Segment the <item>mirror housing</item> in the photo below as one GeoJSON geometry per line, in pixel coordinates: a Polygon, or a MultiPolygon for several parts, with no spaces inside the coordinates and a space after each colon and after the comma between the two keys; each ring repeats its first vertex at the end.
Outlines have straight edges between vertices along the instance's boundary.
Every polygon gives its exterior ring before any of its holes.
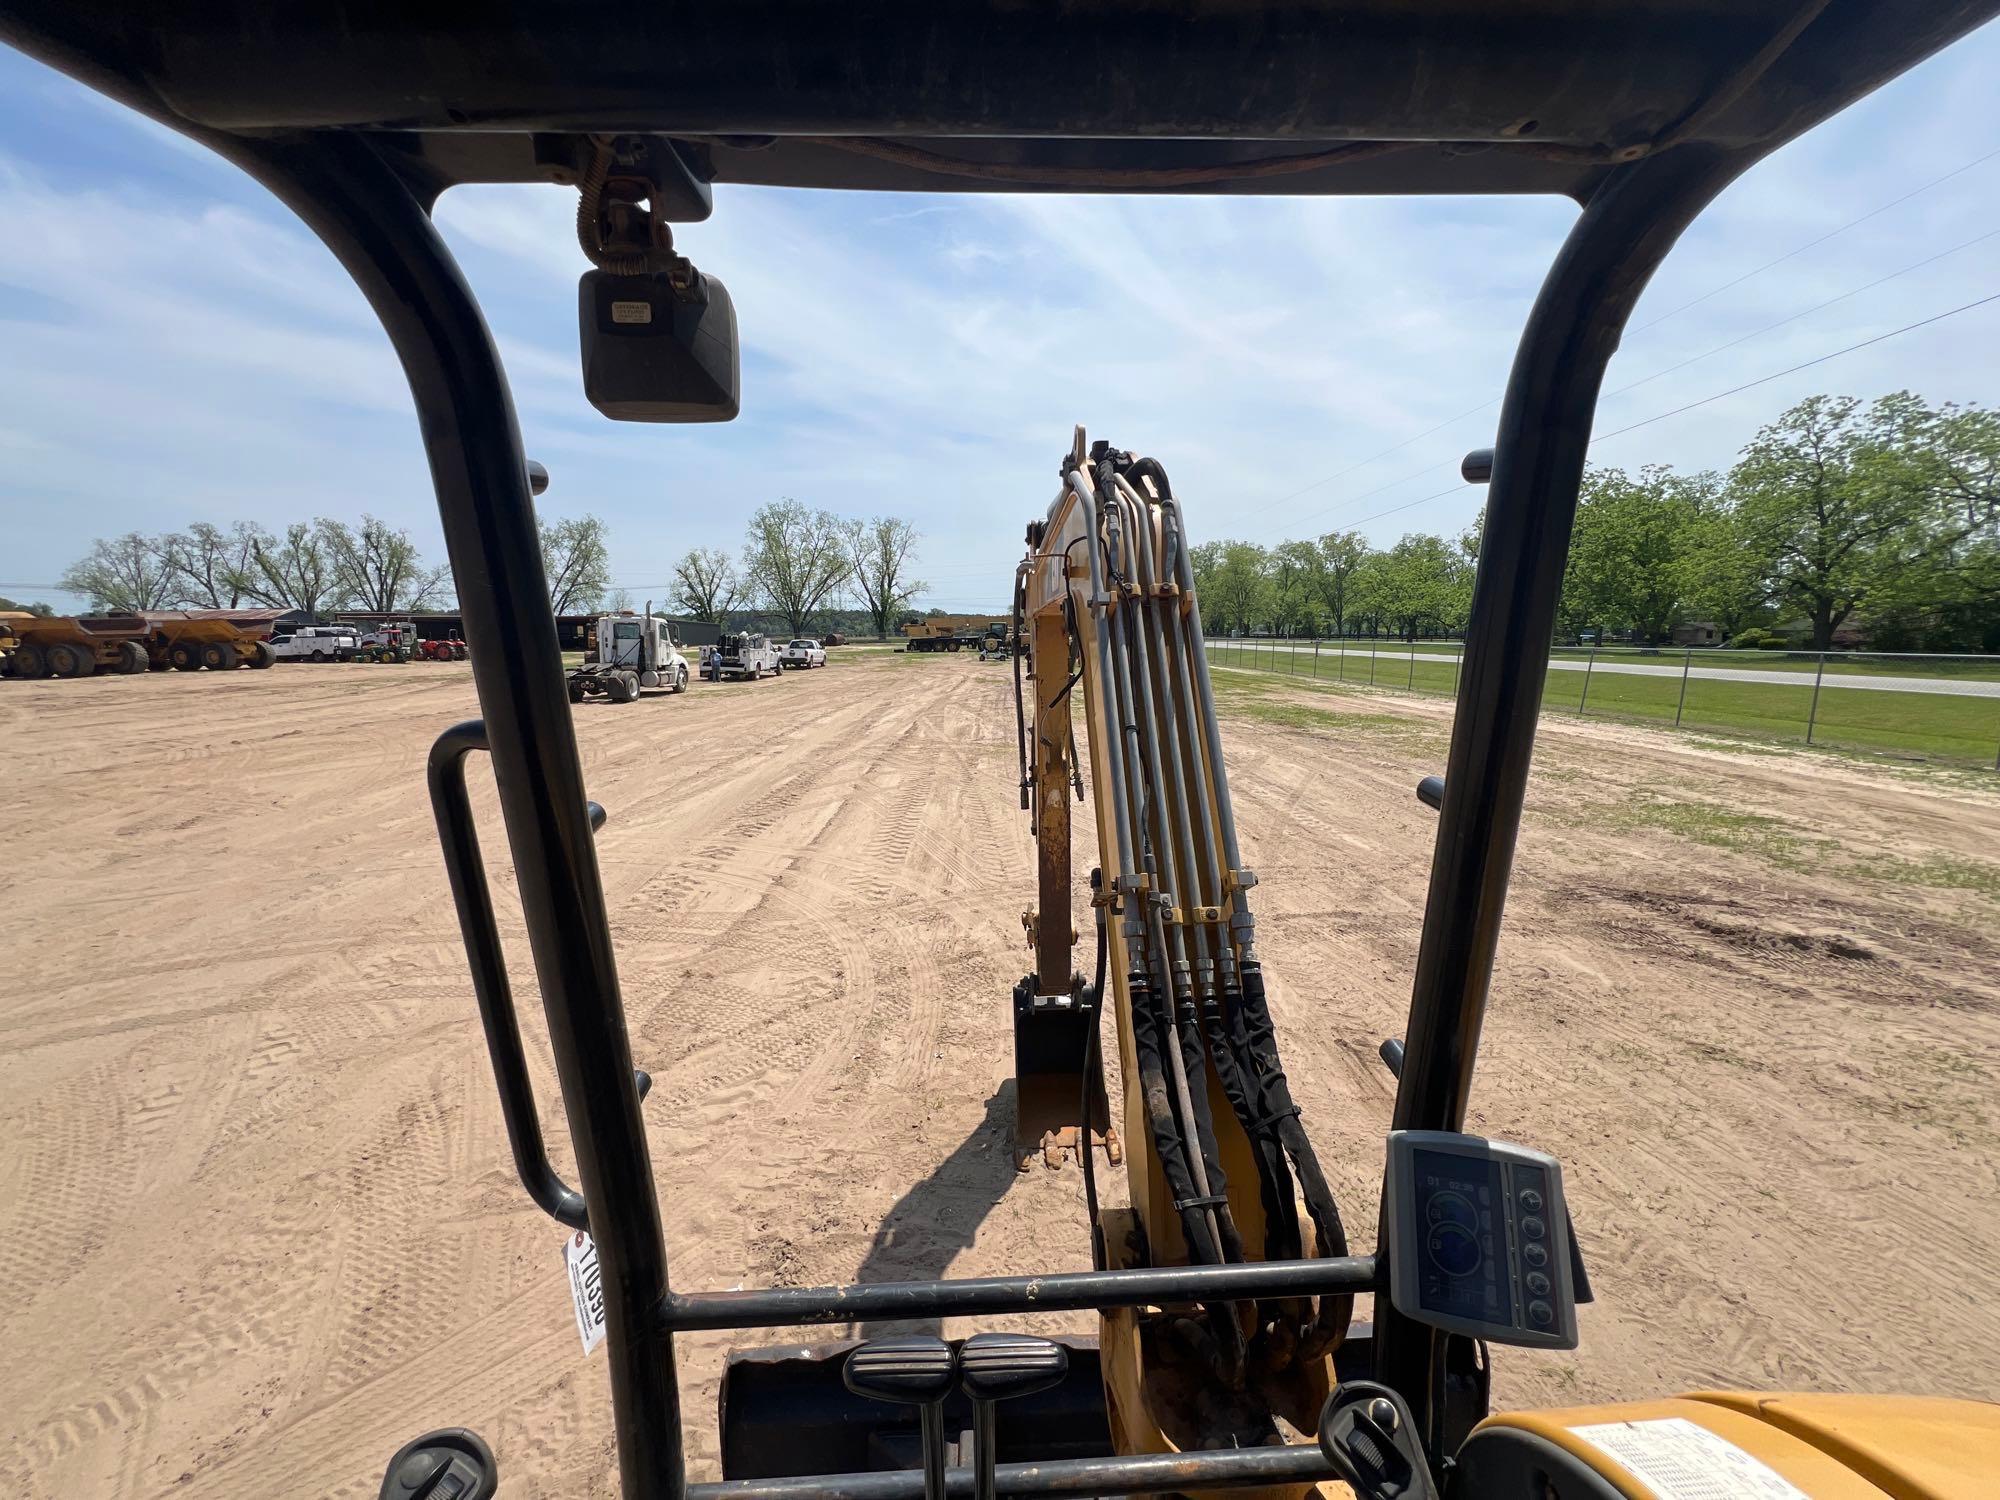
{"type": "Polygon", "coordinates": [[[734,306],[721,280],[696,272],[680,287],[667,272],[623,276],[596,269],[583,274],[579,286],[580,335],[585,394],[593,406],[612,420],[681,423],[727,421],[738,415],[740,366],[734,306]]]}

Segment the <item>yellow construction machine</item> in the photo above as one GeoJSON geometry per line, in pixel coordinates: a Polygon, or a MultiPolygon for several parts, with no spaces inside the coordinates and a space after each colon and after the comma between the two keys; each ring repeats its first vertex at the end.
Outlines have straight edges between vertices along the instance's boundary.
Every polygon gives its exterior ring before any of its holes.
{"type": "Polygon", "coordinates": [[[241,666],[268,669],[276,659],[267,641],[282,611],[274,609],[218,610],[159,610],[76,617],[7,612],[0,619],[0,648],[9,674],[21,678],[76,678],[104,673],[133,674],[154,670],[228,670],[241,666]]]}
{"type": "MultiPolygon", "coordinates": [[[[1225,1492],[1444,1500],[1983,1500],[2000,1493],[2000,1407],[1970,1401],[1708,1393],[1581,1410],[1491,1414],[1489,1350],[1572,1347],[1589,1287],[1552,1157],[1463,1131],[1576,500],[1602,375],[1635,302],[1685,226],[1757,160],[1996,14],[2000,0],[884,0],[858,9],[800,0],[429,7],[243,0],[0,0],[0,38],[219,153],[294,209],[358,283],[393,343],[417,404],[483,715],[443,731],[429,758],[430,790],[514,1158],[529,1196],[564,1227],[580,1320],[603,1337],[619,1485],[628,1500],[946,1500],[1225,1492]],[[1081,438],[1060,457],[1060,493],[1030,532],[1016,597],[1026,639],[1020,789],[1040,846],[1034,970],[1013,998],[1029,1147],[1081,1159],[1091,1269],[817,1287],[674,1290],[600,872],[531,497],[534,479],[494,339],[431,214],[456,183],[537,182],[576,191],[582,388],[613,419],[673,423],[731,420],[741,405],[736,309],[724,285],[677,249],[672,230],[724,210],[737,183],[785,190],[1253,195],[1545,194],[1581,205],[1529,316],[1499,408],[1475,592],[1445,774],[1422,791],[1441,815],[1405,1033],[1382,1048],[1399,1081],[1381,1152],[1382,1212],[1352,1246],[1285,1080],[1255,939],[1253,874],[1240,861],[1181,513],[1161,465],[1081,438]],[[1096,1312],[1097,1338],[907,1334],[818,1350],[794,1343],[732,1357],[722,1388],[721,1480],[688,1479],[675,1339],[691,1333],[989,1319],[1050,1311],[1096,1312]],[[472,754],[490,755],[578,1182],[565,1183],[548,1157],[464,779],[472,754]],[[1081,723],[1101,853],[1084,925],[1071,911],[1069,817],[1086,784],[1070,731],[1081,723]],[[1122,1150],[1130,1208],[1095,1203],[1097,1143],[1122,1150]],[[1112,1011],[1122,1089],[1107,1099],[1094,1046],[1103,1009],[1112,1011]],[[1090,978],[1072,968],[1080,924],[1100,955],[1090,978]]],[[[424,1434],[391,1459],[384,1496],[483,1500],[498,1487],[496,1456],[471,1433],[424,1434]]],[[[1067,308],[1051,358],[1102,371],[1126,406],[1154,348],[1145,323],[1067,308]]],[[[1176,316],[1226,319],[1231,266],[1216,264],[1176,316]]],[[[286,1493],[352,1492],[355,1474],[276,1475],[286,1493]]],[[[605,1492],[581,1445],[570,1491],[605,1492]]]]}

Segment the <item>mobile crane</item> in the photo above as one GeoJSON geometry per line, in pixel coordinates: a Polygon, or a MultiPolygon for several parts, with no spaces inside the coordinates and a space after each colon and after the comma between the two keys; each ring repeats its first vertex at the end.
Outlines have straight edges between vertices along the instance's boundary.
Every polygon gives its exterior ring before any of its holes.
{"type": "MultiPolygon", "coordinates": [[[[1633,1500],[1752,1495],[1787,1500],[1975,1500],[2000,1472],[2000,1416],[1985,1402],[1714,1393],[1568,1411],[1489,1414],[1486,1347],[1569,1345],[1582,1289],[1554,1160],[1462,1133],[1592,414],[1606,364],[1638,296],[1687,223],[1755,161],[1996,14],[2000,0],[1630,0],[1615,6],[1463,0],[1166,0],[1148,6],[886,0],[860,26],[811,0],[587,8],[531,0],[453,18],[334,0],[275,9],[248,0],[0,0],[0,38],[221,154],[293,207],[356,279],[396,347],[418,408],[484,717],[446,730],[430,755],[429,784],[515,1163],[531,1199],[595,1250],[620,1485],[628,1500],[937,1500],[1346,1488],[1371,1500],[1633,1500]],[[1120,1137],[1134,1208],[1090,1212],[1093,1270],[832,1287],[674,1290],[592,833],[605,817],[585,796],[516,416],[493,337],[430,214],[452,184],[550,182],[576,188],[584,394],[615,420],[718,422],[740,407],[735,308],[722,284],[675,251],[670,226],[709,217],[717,181],[802,189],[1253,194],[1546,193],[1583,205],[1528,318],[1500,409],[1481,550],[1432,871],[1406,1030],[1383,1050],[1398,1079],[1375,1249],[1356,1254],[1316,1172],[1260,1010],[1251,877],[1237,858],[1177,505],[1159,464],[1075,444],[1016,591],[1030,637],[1036,747],[1023,779],[1043,853],[1035,973],[1014,1002],[1026,1071],[1077,1099],[1072,1136],[1091,1185],[1097,1137],[1120,1137]],[[684,1333],[1096,1309],[1098,1341],[915,1338],[732,1363],[723,1398],[723,1480],[687,1479],[674,1341],[684,1333]],[[548,1160],[463,780],[471,754],[490,753],[579,1181],[566,1184],[548,1160]],[[1091,904],[1104,977],[1079,981],[1051,853],[1082,772],[1062,719],[1080,685],[1104,859],[1091,904]],[[1128,1087],[1115,1114],[1095,1096],[1091,1020],[1112,1008],[1128,1087]],[[969,1467],[947,1467],[947,1430],[970,1430],[969,1467]],[[1349,1313],[1360,1293],[1375,1299],[1366,1330],[1349,1313]]],[[[498,1487],[495,1455],[467,1432],[425,1434],[393,1457],[384,1495],[484,1500],[498,1487]]],[[[1143,358],[1145,330],[1092,325],[1090,338],[1143,358]]],[[[349,1485],[353,1475],[286,1478],[307,1493],[349,1485]]]]}

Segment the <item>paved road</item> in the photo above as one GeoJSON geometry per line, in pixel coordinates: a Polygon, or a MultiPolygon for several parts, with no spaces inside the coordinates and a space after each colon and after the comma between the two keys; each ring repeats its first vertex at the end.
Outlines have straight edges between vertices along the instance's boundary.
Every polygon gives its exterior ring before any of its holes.
{"type": "MultiPolygon", "coordinates": [[[[1846,689],[1991,698],[2000,698],[2000,681],[1948,678],[1856,674],[1844,670],[1827,674],[1826,686],[1846,689]]],[[[1687,670],[1693,679],[1784,686],[1811,686],[1812,674],[1697,664],[1687,670]]],[[[1682,677],[1683,664],[1653,664],[1600,656],[1594,663],[1568,659],[1552,659],[1550,669],[1639,676],[1682,677]]],[[[1311,657],[1315,649],[1309,644],[1257,642],[1256,652],[1293,653],[1311,657]]],[[[1409,664],[1413,654],[1405,647],[1374,651],[1378,676],[1383,663],[1409,664]]],[[[1351,660],[1367,661],[1372,653],[1350,647],[1340,650],[1322,644],[1318,653],[1323,662],[1343,654],[1351,660]]],[[[1423,652],[1414,654],[1418,663],[1449,664],[1461,660],[1457,652],[1423,652]]],[[[1235,646],[1235,642],[1216,642],[1222,646],[1235,646]]]]}

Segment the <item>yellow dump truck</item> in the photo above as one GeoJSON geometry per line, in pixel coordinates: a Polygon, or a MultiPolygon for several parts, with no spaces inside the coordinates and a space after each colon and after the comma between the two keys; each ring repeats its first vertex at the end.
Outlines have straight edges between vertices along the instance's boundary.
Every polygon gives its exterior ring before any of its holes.
{"type": "Polygon", "coordinates": [[[105,673],[138,673],[150,670],[228,670],[240,666],[268,668],[276,659],[267,641],[282,610],[243,610],[154,611],[77,617],[40,616],[18,611],[0,612],[0,651],[4,651],[6,674],[21,678],[73,678],[105,673]]]}

